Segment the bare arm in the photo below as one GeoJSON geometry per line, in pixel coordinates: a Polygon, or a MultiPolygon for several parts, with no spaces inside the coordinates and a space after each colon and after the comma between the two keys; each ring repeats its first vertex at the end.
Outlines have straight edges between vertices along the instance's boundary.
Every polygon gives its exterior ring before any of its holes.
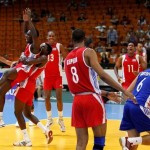
{"type": "Polygon", "coordinates": [[[5,64],[9,66],[11,66],[12,62],[13,61],[8,60],[5,58],[1,56],[0,57],[0,61],[5,64]]]}
{"type": "Polygon", "coordinates": [[[35,54],[39,53],[39,47],[38,36],[39,36],[35,27],[31,20],[31,10],[28,8],[27,7],[23,13],[23,19],[25,23],[24,24],[24,31],[26,34],[29,29],[31,32],[31,34],[33,42],[31,48],[33,53],[35,54]]]}
{"type": "Polygon", "coordinates": [[[118,82],[122,83],[121,82],[121,78],[118,73],[118,71],[122,64],[122,56],[120,56],[117,61],[114,68],[114,72],[118,80],[118,82]]]}
{"type": "Polygon", "coordinates": [[[146,61],[141,57],[143,56],[139,56],[139,60],[140,64],[144,71],[147,67],[147,61],[146,61]]]}
{"type": "Polygon", "coordinates": [[[85,59],[87,65],[92,67],[97,73],[104,82],[106,82],[106,83],[119,91],[123,92],[125,95],[134,101],[135,101],[135,99],[132,93],[128,92],[128,91],[123,89],[110,75],[105,72],[98,62],[96,53],[95,52],[93,49],[88,49],[86,50],[84,55],[85,59]]]}
{"type": "Polygon", "coordinates": [[[68,50],[65,49],[61,43],[60,48],[60,49],[63,59],[65,59],[68,53],[68,50]]]}

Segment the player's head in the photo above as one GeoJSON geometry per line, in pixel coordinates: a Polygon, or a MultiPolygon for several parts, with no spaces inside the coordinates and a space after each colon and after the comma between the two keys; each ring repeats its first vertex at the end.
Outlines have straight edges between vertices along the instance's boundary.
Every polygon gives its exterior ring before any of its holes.
{"type": "Polygon", "coordinates": [[[135,48],[134,43],[128,43],[127,50],[128,54],[134,54],[135,52],[135,48]]]}
{"type": "Polygon", "coordinates": [[[42,55],[46,55],[46,56],[50,54],[52,52],[52,48],[49,44],[45,43],[42,43],[40,46],[41,53],[39,54],[42,55]]]}
{"type": "Polygon", "coordinates": [[[142,43],[138,43],[137,46],[137,50],[140,52],[144,51],[143,50],[143,44],[142,43]]]}
{"type": "MultiPolygon", "coordinates": [[[[25,33],[26,42],[32,44],[33,41],[32,36],[31,30],[28,30],[26,34],[25,33]]],[[[39,37],[39,32],[36,28],[37,37],[39,37]]]]}
{"type": "Polygon", "coordinates": [[[54,32],[55,31],[49,31],[47,34],[47,38],[48,42],[50,45],[54,44],[56,40],[56,36],[54,32]]]}
{"type": "Polygon", "coordinates": [[[80,43],[84,42],[85,38],[85,32],[81,29],[75,29],[72,33],[72,39],[73,43],[80,43]]]}

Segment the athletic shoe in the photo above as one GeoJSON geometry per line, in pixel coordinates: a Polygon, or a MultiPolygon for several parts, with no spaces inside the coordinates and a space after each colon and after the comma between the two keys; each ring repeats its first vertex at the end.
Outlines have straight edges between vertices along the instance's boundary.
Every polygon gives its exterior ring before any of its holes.
{"type": "Polygon", "coordinates": [[[0,128],[3,127],[5,127],[5,124],[3,120],[1,118],[0,121],[0,128]]]}
{"type": "Polygon", "coordinates": [[[23,141],[14,142],[13,144],[14,146],[18,146],[31,147],[32,145],[31,141],[27,141],[23,140],[23,141]]]}
{"type": "Polygon", "coordinates": [[[60,119],[58,119],[58,124],[60,125],[60,129],[63,133],[64,132],[66,131],[63,119],[58,118],[60,119]]]}
{"type": "Polygon", "coordinates": [[[15,124],[16,127],[19,127],[18,120],[15,124]]]}
{"type": "Polygon", "coordinates": [[[44,101],[46,100],[42,97],[38,97],[37,100],[40,101],[44,101]]]}
{"type": "Polygon", "coordinates": [[[29,121],[29,126],[34,126],[35,124],[31,121],[29,121]]]}
{"type": "Polygon", "coordinates": [[[53,139],[53,132],[51,130],[49,131],[45,134],[47,140],[47,144],[50,144],[53,139]]]}
{"type": "Polygon", "coordinates": [[[132,146],[132,142],[131,144],[128,140],[128,137],[121,137],[119,140],[121,147],[122,145],[122,150],[130,150],[132,146]]]}
{"type": "Polygon", "coordinates": [[[53,123],[53,119],[51,118],[52,119],[47,119],[46,128],[50,128],[50,127],[53,123]]]}

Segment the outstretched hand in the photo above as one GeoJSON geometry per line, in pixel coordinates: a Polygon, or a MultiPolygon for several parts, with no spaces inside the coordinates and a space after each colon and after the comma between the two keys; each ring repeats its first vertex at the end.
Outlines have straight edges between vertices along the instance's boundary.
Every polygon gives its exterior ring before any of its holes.
{"type": "Polygon", "coordinates": [[[121,103],[122,99],[122,97],[118,94],[120,93],[114,92],[109,92],[109,96],[108,94],[107,98],[116,102],[117,103],[121,103]]]}
{"type": "Polygon", "coordinates": [[[125,100],[129,99],[132,100],[136,105],[137,103],[137,101],[135,96],[130,92],[126,90],[124,92],[124,96],[125,100]]]}
{"type": "Polygon", "coordinates": [[[23,12],[23,19],[24,21],[28,21],[31,20],[31,10],[28,8],[26,8],[23,12]]]}

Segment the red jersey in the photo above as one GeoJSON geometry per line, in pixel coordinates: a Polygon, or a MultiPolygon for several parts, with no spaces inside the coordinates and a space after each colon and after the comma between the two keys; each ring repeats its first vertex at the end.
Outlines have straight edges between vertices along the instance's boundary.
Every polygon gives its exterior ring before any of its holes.
{"type": "Polygon", "coordinates": [[[48,78],[52,76],[62,76],[62,66],[60,56],[60,43],[54,43],[56,44],[52,45],[52,51],[50,55],[48,55],[48,62],[45,69],[44,74],[45,78],[48,78]]]}
{"type": "Polygon", "coordinates": [[[124,85],[125,83],[129,85],[132,83],[132,82],[136,77],[133,72],[136,71],[140,72],[139,71],[139,65],[140,67],[139,62],[139,55],[135,54],[131,57],[128,56],[128,54],[126,54],[122,56],[122,65],[123,81],[124,85]]]}
{"type": "Polygon", "coordinates": [[[95,93],[100,93],[99,85],[97,79],[97,73],[90,67],[85,63],[84,54],[84,53],[86,49],[85,47],[79,47],[81,48],[76,48],[68,54],[65,60],[65,71],[68,83],[68,86],[71,92],[72,93],[74,94],[90,92],[95,93]]]}

